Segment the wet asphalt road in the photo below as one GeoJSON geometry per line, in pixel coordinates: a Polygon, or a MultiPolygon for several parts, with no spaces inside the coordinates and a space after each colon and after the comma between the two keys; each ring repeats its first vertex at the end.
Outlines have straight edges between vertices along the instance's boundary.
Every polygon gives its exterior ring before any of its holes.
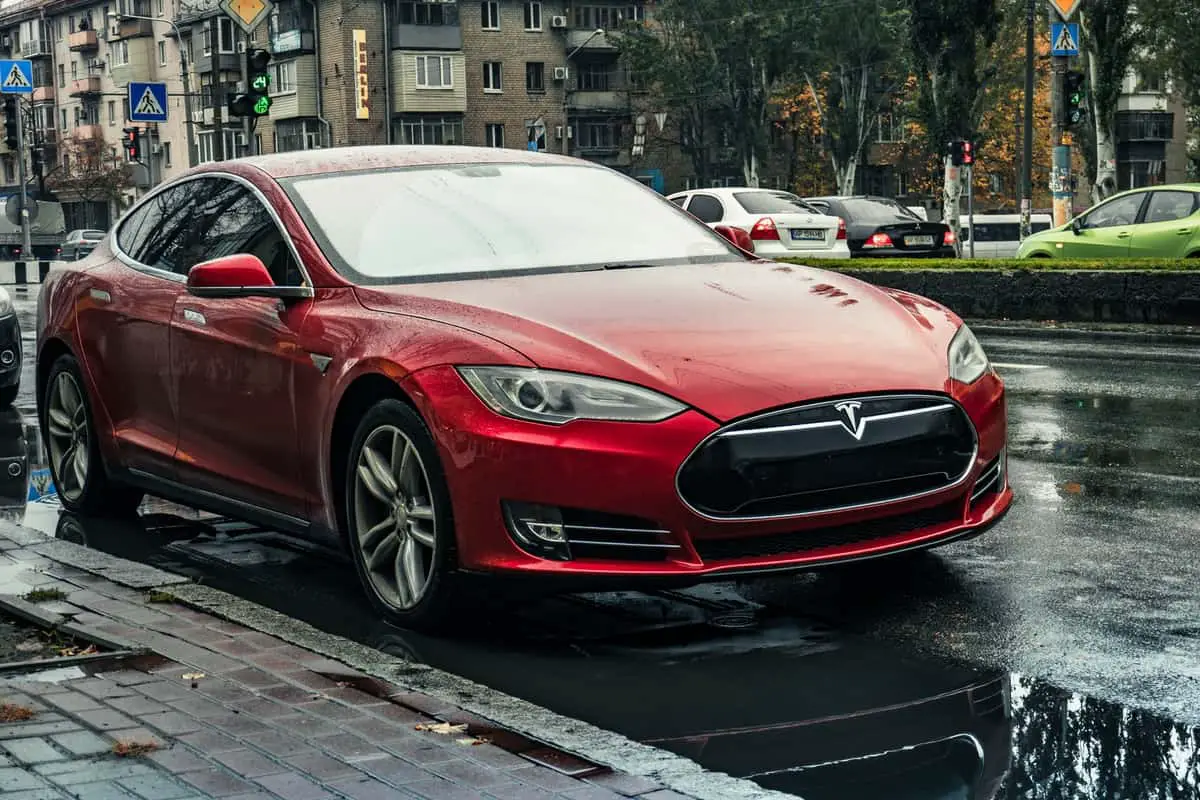
{"type": "MultiPolygon", "coordinates": [[[[3,488],[10,518],[100,550],[188,575],[345,637],[458,674],[554,710],[694,758],[706,766],[812,799],[992,797],[1066,797],[1200,798],[1200,408],[1200,346],[981,335],[1010,389],[1010,471],[1018,499],[1007,520],[984,537],[913,559],[810,575],[655,594],[573,596],[534,601],[509,610],[480,609],[481,624],[452,639],[419,636],[378,623],[359,593],[352,568],[260,529],[154,503],[137,523],[86,520],[60,513],[52,498],[26,504],[22,480],[3,488]]],[[[29,452],[35,469],[44,457],[33,421],[30,367],[16,411],[0,417],[0,457],[29,452]]],[[[16,299],[31,353],[34,290],[16,299]]]]}

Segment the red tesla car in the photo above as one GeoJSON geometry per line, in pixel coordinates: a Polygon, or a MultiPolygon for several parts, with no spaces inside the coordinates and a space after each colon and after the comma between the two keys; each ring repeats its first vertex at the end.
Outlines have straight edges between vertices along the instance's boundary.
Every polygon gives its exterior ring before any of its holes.
{"type": "Polygon", "coordinates": [[[347,547],[373,603],[391,619],[407,626],[435,626],[460,595],[453,588],[469,573],[569,579],[561,585],[635,587],[642,581],[680,582],[831,564],[939,545],[979,533],[999,519],[1012,501],[1005,466],[1006,411],[1004,387],[969,328],[940,304],[824,271],[758,260],[643,185],[610,169],[565,157],[512,150],[438,146],[342,148],[204,164],[139,200],[87,258],[51,272],[40,295],[36,377],[39,412],[61,503],[81,513],[130,513],[147,493],[347,547]]]}

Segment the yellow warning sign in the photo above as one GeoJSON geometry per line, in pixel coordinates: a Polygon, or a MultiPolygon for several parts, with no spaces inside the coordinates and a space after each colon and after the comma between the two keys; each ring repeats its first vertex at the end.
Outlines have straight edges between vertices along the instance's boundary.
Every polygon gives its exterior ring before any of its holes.
{"type": "Polygon", "coordinates": [[[1049,0],[1050,4],[1064,21],[1070,21],[1079,7],[1081,0],[1049,0]]]}

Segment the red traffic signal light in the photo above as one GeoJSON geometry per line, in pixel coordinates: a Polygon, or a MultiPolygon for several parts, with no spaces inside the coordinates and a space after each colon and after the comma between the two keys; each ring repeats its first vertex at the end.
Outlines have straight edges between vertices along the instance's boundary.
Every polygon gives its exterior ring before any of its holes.
{"type": "Polygon", "coordinates": [[[123,142],[126,152],[128,158],[134,161],[138,160],[140,155],[140,131],[136,128],[125,128],[123,131],[123,142]]]}
{"type": "Polygon", "coordinates": [[[973,165],[975,162],[975,150],[972,142],[965,140],[956,140],[949,143],[948,152],[953,166],[973,165]]]}
{"type": "Polygon", "coordinates": [[[962,142],[962,163],[965,165],[971,165],[975,162],[975,157],[973,143],[968,141],[962,142]]]}

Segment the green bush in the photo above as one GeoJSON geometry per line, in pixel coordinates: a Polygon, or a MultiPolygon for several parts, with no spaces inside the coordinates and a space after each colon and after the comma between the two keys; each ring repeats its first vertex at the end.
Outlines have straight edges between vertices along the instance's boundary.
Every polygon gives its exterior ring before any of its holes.
{"type": "Polygon", "coordinates": [[[1148,259],[1104,260],[1031,258],[1027,259],[926,259],[872,258],[832,261],[822,259],[778,258],[777,261],[818,267],[837,271],[864,270],[915,270],[1007,271],[1200,271],[1200,258],[1184,259],[1148,259]]]}

